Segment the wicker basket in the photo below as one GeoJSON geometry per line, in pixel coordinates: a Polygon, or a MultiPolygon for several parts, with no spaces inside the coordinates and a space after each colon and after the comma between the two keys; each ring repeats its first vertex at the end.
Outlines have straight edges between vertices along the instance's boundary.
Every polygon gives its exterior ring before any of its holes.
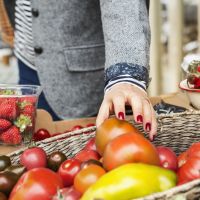
{"type": "MultiPolygon", "coordinates": [[[[155,145],[162,145],[170,147],[178,154],[179,154],[188,148],[191,144],[195,142],[200,141],[200,111],[189,111],[177,114],[163,115],[158,116],[158,135],[154,141],[155,145]]],[[[91,127],[69,133],[64,134],[38,142],[36,146],[42,147],[48,154],[54,151],[58,150],[62,151],[69,157],[73,156],[82,149],[88,140],[90,138],[94,136],[95,127],[91,127]]],[[[172,200],[200,199],[200,180],[196,180],[189,183],[171,189],[164,192],[158,193],[153,194],[139,199],[142,200],[152,200],[154,199],[159,200],[163,200],[174,199],[172,200]]],[[[13,163],[18,163],[20,154],[24,151],[24,148],[9,155],[13,163]]],[[[141,125],[136,125],[141,131],[143,130],[141,125]]]]}

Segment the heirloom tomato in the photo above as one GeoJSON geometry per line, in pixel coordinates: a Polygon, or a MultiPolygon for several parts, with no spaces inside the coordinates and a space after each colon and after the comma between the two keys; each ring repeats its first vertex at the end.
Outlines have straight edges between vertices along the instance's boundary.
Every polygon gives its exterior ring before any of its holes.
{"type": "Polygon", "coordinates": [[[110,141],[120,135],[127,133],[137,133],[141,134],[138,129],[128,122],[124,120],[120,120],[116,118],[110,118],[106,120],[97,128],[96,133],[96,146],[97,150],[100,155],[103,155],[104,150],[106,146],[109,142],[110,141]]]}
{"type": "Polygon", "coordinates": [[[57,174],[49,169],[45,168],[36,168],[29,171],[22,175],[22,176],[18,181],[11,193],[9,200],[37,200],[35,199],[42,200],[51,200],[52,196],[56,194],[57,190],[63,188],[63,184],[61,179],[58,174],[57,174]]]}
{"type": "Polygon", "coordinates": [[[152,143],[143,136],[140,134],[134,134],[129,133],[118,136],[114,139],[108,143],[105,149],[103,156],[103,165],[105,169],[109,171],[124,164],[137,162],[149,164],[154,165],[160,165],[160,162],[158,153],[156,149],[152,143]]]}

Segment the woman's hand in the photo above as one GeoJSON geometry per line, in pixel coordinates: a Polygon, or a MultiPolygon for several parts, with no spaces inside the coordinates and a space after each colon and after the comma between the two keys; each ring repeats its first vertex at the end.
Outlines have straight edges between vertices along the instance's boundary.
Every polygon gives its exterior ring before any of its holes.
{"type": "Polygon", "coordinates": [[[151,140],[153,140],[157,130],[157,124],[154,110],[148,97],[146,92],[136,86],[130,84],[124,83],[117,83],[108,91],[105,93],[103,101],[98,114],[96,122],[97,128],[105,119],[109,118],[109,115],[114,111],[116,117],[122,120],[125,119],[125,105],[130,105],[132,108],[135,122],[138,123],[143,123],[143,127],[145,131],[149,133],[149,136],[151,140]]]}

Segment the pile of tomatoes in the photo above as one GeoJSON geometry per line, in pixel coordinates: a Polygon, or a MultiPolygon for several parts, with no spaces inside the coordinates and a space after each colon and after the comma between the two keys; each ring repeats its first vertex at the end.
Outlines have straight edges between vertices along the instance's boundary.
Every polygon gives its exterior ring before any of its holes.
{"type": "Polygon", "coordinates": [[[19,199],[30,200],[40,199],[41,200],[79,200],[89,188],[109,172],[128,163],[143,163],[149,165],[158,166],[172,171],[177,175],[178,179],[177,183],[178,185],[200,178],[200,143],[193,144],[188,150],[177,157],[171,148],[162,146],[156,147],[148,140],[131,124],[125,121],[114,118],[110,118],[103,123],[96,131],[96,137],[89,140],[84,148],[73,157],[68,159],[64,153],[60,151],[56,151],[48,154],[41,148],[37,147],[33,147],[25,150],[20,157],[20,165],[12,165],[8,157],[0,157],[0,199],[19,200],[19,199]]]}

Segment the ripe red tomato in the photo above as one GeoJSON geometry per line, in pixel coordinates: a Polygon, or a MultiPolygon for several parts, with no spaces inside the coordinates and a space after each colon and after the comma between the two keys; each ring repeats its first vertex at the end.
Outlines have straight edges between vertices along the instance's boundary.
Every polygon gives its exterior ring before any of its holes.
{"type": "Polygon", "coordinates": [[[76,190],[75,191],[74,187],[69,187],[71,188],[64,188],[60,190],[59,190],[58,194],[57,194],[51,199],[54,200],[62,200],[60,199],[67,200],[79,200],[82,194],[76,190]]]}
{"type": "Polygon", "coordinates": [[[96,145],[95,142],[95,138],[91,138],[86,144],[86,145],[84,149],[90,150],[97,151],[96,145]]]}
{"type": "Polygon", "coordinates": [[[55,195],[57,191],[57,189],[62,188],[63,188],[63,184],[61,178],[54,172],[46,168],[36,168],[29,171],[22,175],[22,176],[17,183],[11,193],[9,200],[34,200],[38,199],[43,200],[51,200],[53,195],[55,195]]]}
{"type": "Polygon", "coordinates": [[[27,170],[34,169],[32,168],[46,167],[47,165],[47,157],[45,152],[42,148],[38,147],[34,147],[32,148],[27,149],[21,154],[20,159],[20,164],[26,167],[27,170]]]}
{"type": "Polygon", "coordinates": [[[162,146],[158,146],[160,147],[157,147],[158,155],[159,153],[160,163],[163,168],[169,169],[175,171],[177,170],[178,166],[178,162],[177,157],[175,153],[171,148],[162,146]]]}
{"type": "Polygon", "coordinates": [[[100,177],[106,173],[104,169],[101,167],[97,165],[89,165],[88,167],[81,170],[76,176],[74,180],[74,185],[75,189],[83,194],[89,187],[97,181],[100,177]]]}
{"type": "Polygon", "coordinates": [[[114,139],[108,143],[105,149],[103,156],[103,165],[105,169],[109,171],[121,165],[129,163],[138,162],[155,165],[160,165],[159,156],[157,151],[153,144],[143,136],[139,134],[132,134],[128,133],[119,136],[114,139]]]}
{"type": "Polygon", "coordinates": [[[83,162],[87,161],[91,159],[98,160],[100,159],[100,155],[95,151],[91,150],[86,150],[88,149],[84,150],[83,150],[78,153],[75,157],[75,159],[80,160],[78,161],[83,162]]]}
{"type": "Polygon", "coordinates": [[[178,181],[179,185],[193,180],[196,179],[200,178],[200,142],[192,144],[192,145],[187,151],[181,154],[180,155],[178,158],[179,165],[180,167],[178,171],[178,181]]]}
{"type": "Polygon", "coordinates": [[[35,141],[39,141],[43,140],[47,138],[50,138],[51,136],[49,132],[47,131],[49,130],[43,129],[39,129],[38,131],[33,134],[33,140],[35,141]]]}
{"type": "Polygon", "coordinates": [[[127,133],[140,133],[138,129],[136,129],[133,125],[128,122],[124,120],[120,120],[116,118],[110,118],[106,120],[97,128],[96,133],[96,144],[97,150],[100,155],[103,155],[104,150],[106,146],[109,142],[110,141],[120,135],[127,133]]]}
{"type": "Polygon", "coordinates": [[[78,125],[74,126],[71,130],[72,131],[80,130],[80,129],[84,128],[84,127],[80,125],[78,125]]]}
{"type": "Polygon", "coordinates": [[[93,123],[89,123],[91,124],[87,124],[86,127],[91,127],[96,125],[93,123]]]}
{"type": "Polygon", "coordinates": [[[81,167],[81,162],[79,160],[73,159],[69,159],[65,161],[60,165],[58,172],[58,173],[63,181],[65,187],[68,187],[73,185],[74,179],[78,172],[80,171],[81,167]]]}
{"type": "Polygon", "coordinates": [[[179,169],[177,174],[178,176],[178,183],[181,184],[200,178],[200,159],[197,157],[190,157],[192,158],[188,158],[186,163],[180,168],[179,169]]]}

